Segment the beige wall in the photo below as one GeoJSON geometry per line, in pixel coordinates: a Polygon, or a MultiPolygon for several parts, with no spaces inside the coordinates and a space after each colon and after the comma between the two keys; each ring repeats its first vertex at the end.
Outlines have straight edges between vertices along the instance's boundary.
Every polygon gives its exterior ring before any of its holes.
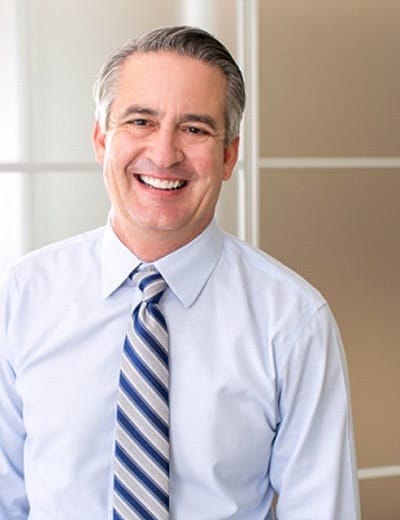
{"type": "MultiPolygon", "coordinates": [[[[399,369],[400,363],[400,279],[399,275],[400,255],[399,225],[400,221],[400,170],[395,168],[344,168],[340,158],[400,157],[400,63],[398,53],[400,46],[400,2],[393,0],[338,0],[334,2],[282,0],[260,0],[261,156],[265,158],[336,158],[331,168],[296,168],[267,168],[261,171],[261,246],[309,279],[328,299],[340,325],[348,357],[359,468],[400,465],[399,369]]],[[[398,520],[400,516],[400,476],[360,480],[363,520],[398,520]]]]}

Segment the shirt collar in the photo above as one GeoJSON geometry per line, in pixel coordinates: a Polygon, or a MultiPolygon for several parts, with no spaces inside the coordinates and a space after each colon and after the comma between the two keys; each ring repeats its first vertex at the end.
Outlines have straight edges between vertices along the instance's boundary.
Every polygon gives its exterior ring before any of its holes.
{"type": "MultiPolygon", "coordinates": [[[[214,219],[205,230],[192,241],[181,248],[152,263],[162,275],[170,288],[186,307],[193,304],[217,264],[221,254],[223,245],[223,236],[214,219]]],[[[121,286],[133,271],[138,268],[141,262],[119,239],[113,230],[109,218],[104,234],[101,253],[101,283],[102,297],[105,299],[121,286]]]]}
{"type": "Polygon", "coordinates": [[[103,238],[101,250],[101,291],[103,299],[109,297],[115,290],[119,288],[134,270],[140,265],[140,261],[119,239],[112,228],[110,219],[108,219],[103,238]]]}
{"type": "Polygon", "coordinates": [[[223,234],[219,229],[214,219],[205,230],[191,242],[179,249],[154,262],[155,266],[162,275],[170,288],[186,307],[191,306],[197,298],[205,284],[215,268],[220,258],[223,246],[223,234]]]}

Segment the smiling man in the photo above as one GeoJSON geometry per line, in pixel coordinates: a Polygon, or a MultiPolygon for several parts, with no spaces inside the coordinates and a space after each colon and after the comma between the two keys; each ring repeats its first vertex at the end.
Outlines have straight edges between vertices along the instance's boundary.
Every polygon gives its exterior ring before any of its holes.
{"type": "Polygon", "coordinates": [[[213,218],[222,183],[230,178],[237,160],[240,122],[246,98],[241,72],[227,49],[209,33],[188,26],[158,29],[126,44],[112,55],[99,72],[95,87],[96,115],[93,138],[96,157],[102,167],[112,209],[106,226],[33,252],[12,267],[2,283],[0,294],[0,517],[9,520],[132,520],[179,520],[271,520],[273,499],[277,495],[276,515],[281,520],[358,520],[359,508],[350,405],[345,362],[339,332],[325,299],[307,282],[268,255],[221,231],[213,218]]]}

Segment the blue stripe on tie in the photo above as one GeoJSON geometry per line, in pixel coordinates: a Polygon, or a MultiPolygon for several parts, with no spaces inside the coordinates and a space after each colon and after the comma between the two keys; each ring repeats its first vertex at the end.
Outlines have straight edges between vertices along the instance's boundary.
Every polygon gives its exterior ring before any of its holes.
{"type": "Polygon", "coordinates": [[[131,361],[138,369],[144,377],[149,383],[158,393],[163,400],[168,404],[168,399],[169,394],[168,390],[165,386],[159,379],[142,361],[136,354],[127,336],[125,339],[125,352],[131,361]]]}
{"type": "MultiPolygon", "coordinates": [[[[152,285],[156,281],[163,280],[161,275],[157,272],[153,273],[155,274],[151,274],[142,279],[139,283],[138,286],[144,295],[146,290],[148,286],[152,285]]],[[[165,282],[161,289],[157,292],[149,299],[145,296],[144,297],[144,301],[150,301],[154,303],[158,303],[162,295],[165,288],[165,282]]]]}
{"type": "Polygon", "coordinates": [[[144,292],[147,286],[152,284],[154,281],[162,279],[162,275],[155,270],[153,271],[149,270],[151,271],[141,271],[141,274],[145,275],[140,281],[138,285],[141,291],[144,292]]]}
{"type": "Polygon", "coordinates": [[[118,443],[116,444],[115,453],[116,455],[123,464],[135,475],[137,479],[141,481],[144,486],[153,494],[167,510],[169,506],[169,498],[167,494],[163,492],[153,480],[130,458],[118,443]]]}
{"type": "Polygon", "coordinates": [[[141,433],[131,422],[121,409],[118,407],[117,411],[117,415],[118,421],[132,438],[136,441],[156,464],[168,475],[169,473],[169,462],[141,433]]]}
{"type": "Polygon", "coordinates": [[[114,508],[113,513],[113,520],[124,520],[118,513],[114,508]]]}
{"type": "Polygon", "coordinates": [[[164,436],[168,441],[169,433],[169,427],[153,410],[136,391],[130,384],[122,372],[120,375],[120,385],[125,391],[128,396],[151,422],[164,436]]]}
{"type": "MultiPolygon", "coordinates": [[[[134,319],[134,328],[136,333],[151,349],[159,358],[168,369],[168,355],[162,346],[142,323],[139,318],[138,308],[136,308],[133,315],[134,319]]],[[[149,305],[146,309],[148,310],[149,305]]]]}
{"type": "Polygon", "coordinates": [[[114,477],[114,488],[125,501],[140,514],[143,520],[157,520],[151,513],[147,511],[144,507],[137,499],[132,496],[119,480],[117,477],[114,477]]]}

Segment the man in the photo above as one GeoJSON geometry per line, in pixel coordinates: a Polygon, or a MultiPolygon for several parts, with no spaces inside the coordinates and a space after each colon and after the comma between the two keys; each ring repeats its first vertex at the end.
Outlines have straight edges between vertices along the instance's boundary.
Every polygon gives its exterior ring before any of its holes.
{"type": "Polygon", "coordinates": [[[220,231],[213,218],[222,182],[230,178],[237,159],[240,121],[245,97],[241,73],[228,51],[210,35],[194,28],[174,27],[156,30],[128,44],[114,54],[100,71],[95,90],[97,113],[93,137],[96,159],[101,163],[112,207],[107,226],[34,252],[15,265],[4,280],[1,293],[0,351],[1,375],[0,517],[5,519],[60,520],[85,520],[145,518],[187,520],[270,519],[274,494],[278,495],[276,510],[278,519],[349,520],[360,518],[345,362],[338,330],[324,298],[305,281],[267,255],[220,231]],[[150,280],[168,287],[142,297],[150,280]],[[156,357],[158,367],[144,366],[151,357],[156,357]]]}

